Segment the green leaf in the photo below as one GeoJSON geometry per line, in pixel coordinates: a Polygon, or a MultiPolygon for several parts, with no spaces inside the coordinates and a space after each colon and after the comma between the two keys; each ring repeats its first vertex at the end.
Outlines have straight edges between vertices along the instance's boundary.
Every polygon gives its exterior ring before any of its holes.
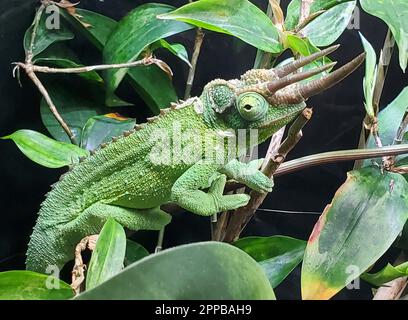
{"type": "Polygon", "coordinates": [[[117,26],[117,22],[109,17],[100,14],[95,12],[83,9],[76,8],[76,13],[83,18],[79,19],[71,15],[64,10],[61,11],[65,19],[77,30],[95,46],[100,50],[103,50],[104,46],[112,32],[117,26]],[[90,25],[90,27],[86,27],[83,23],[90,25]]]}
{"type": "MultiPolygon", "coordinates": [[[[52,45],[46,50],[40,54],[34,59],[34,63],[38,65],[54,66],[61,68],[73,68],[84,67],[84,65],[80,63],[74,52],[69,49],[68,48],[57,43],[56,45],[52,45]]],[[[96,71],[80,73],[77,75],[88,80],[103,83],[103,80],[96,71]]]]}
{"type": "Polygon", "coordinates": [[[408,217],[408,183],[402,175],[386,172],[382,173],[378,167],[371,167],[349,173],[347,181],[337,192],[331,205],[327,206],[323,214],[316,225],[309,239],[304,258],[302,272],[302,299],[328,299],[332,297],[353,280],[359,276],[379,259],[390,247],[401,232],[408,217]]]}
{"type": "Polygon", "coordinates": [[[155,65],[150,65],[152,66],[132,68],[128,71],[129,79],[131,85],[147,105],[154,114],[158,114],[161,109],[170,107],[171,102],[178,102],[178,96],[173,86],[170,78],[160,68],[155,65]]]}
{"type": "MultiPolygon", "coordinates": [[[[45,84],[50,95],[59,112],[73,133],[77,141],[81,141],[82,131],[87,121],[92,117],[109,113],[109,109],[104,106],[104,99],[101,95],[101,89],[103,92],[103,87],[100,83],[85,82],[81,82],[74,84],[60,81],[56,82],[47,81],[45,84]]],[[[63,142],[70,142],[69,138],[55,118],[44,99],[42,99],[40,109],[43,123],[52,136],[56,139],[63,142]]]]}
{"type": "MultiPolygon", "coordinates": [[[[56,29],[51,29],[47,28],[47,19],[50,17],[44,12],[39,22],[36,36],[32,53],[35,56],[39,54],[46,49],[52,44],[56,42],[61,41],[70,40],[74,38],[74,34],[68,29],[62,21],[60,21],[60,27],[56,29]]],[[[24,48],[27,53],[30,46],[33,27],[35,27],[32,25],[27,30],[24,37],[24,48]]]]}
{"type": "Polygon", "coordinates": [[[373,103],[374,91],[376,83],[377,77],[377,57],[374,49],[364,36],[360,32],[361,41],[362,39],[363,46],[367,55],[366,58],[365,77],[363,81],[363,85],[365,100],[365,106],[367,114],[371,117],[375,117],[375,113],[373,103]]]}
{"type": "Polygon", "coordinates": [[[8,271],[0,273],[0,300],[64,300],[72,298],[74,294],[72,288],[67,283],[52,276],[28,271],[8,271]]]}
{"type": "Polygon", "coordinates": [[[86,278],[86,289],[89,290],[97,286],[111,278],[117,274],[123,269],[123,265],[126,249],[126,235],[123,227],[113,219],[109,218],[100,232],[95,249],[92,254],[86,278]]]}
{"type": "Polygon", "coordinates": [[[279,31],[273,24],[270,18],[264,12],[247,0],[230,0],[226,1],[214,0],[201,0],[186,5],[170,13],[161,15],[159,19],[172,19],[185,22],[216,32],[232,35],[257,48],[269,52],[278,53],[284,49],[279,41],[279,31]]]}
{"type": "Polygon", "coordinates": [[[300,32],[304,36],[308,37],[313,44],[320,47],[328,46],[335,42],[341,35],[347,27],[353,14],[356,5],[356,1],[350,1],[348,2],[342,3],[331,8],[316,18],[304,27],[300,32]]]}
{"type": "Polygon", "coordinates": [[[185,299],[212,300],[238,299],[243,300],[252,300],[261,299],[268,300],[275,299],[273,291],[261,267],[247,254],[235,247],[223,243],[213,242],[205,242],[185,245],[163,251],[149,256],[131,265],[113,278],[99,286],[80,295],[75,299],[86,300],[102,299],[119,300],[143,300],[147,299],[156,300],[181,300],[185,299]]]}
{"type": "MultiPolygon", "coordinates": [[[[126,17],[121,20],[109,38],[103,51],[104,63],[108,64],[117,63],[125,63],[137,60],[144,49],[153,43],[163,38],[191,29],[190,25],[181,22],[160,20],[155,17],[161,14],[166,13],[174,9],[174,7],[168,5],[151,3],[139,6],[128,14],[126,17]]],[[[123,69],[107,70],[105,74],[105,78],[108,94],[112,94],[117,88],[129,69],[123,69]]]]}
{"type": "Polygon", "coordinates": [[[361,6],[366,12],[383,20],[389,27],[399,47],[399,51],[400,65],[405,73],[408,61],[408,2],[405,0],[360,0],[361,6]]]}
{"type": "Polygon", "coordinates": [[[60,168],[78,162],[79,158],[89,156],[89,152],[72,144],[65,143],[54,140],[40,133],[29,130],[18,130],[12,134],[1,138],[2,139],[6,139],[13,140],[22,153],[26,155],[31,160],[43,166],[50,168],[60,168]]]}
{"type": "MultiPolygon", "coordinates": [[[[286,39],[286,43],[289,48],[294,52],[300,54],[304,56],[308,56],[321,50],[316,47],[306,38],[301,38],[295,35],[287,34],[286,39]]],[[[304,71],[310,70],[310,69],[323,66],[332,62],[328,57],[324,57],[319,59],[304,67],[304,71]]],[[[311,81],[311,80],[324,77],[328,74],[330,70],[325,71],[320,74],[303,81],[306,82],[311,81]]],[[[294,60],[292,58],[285,61],[288,63],[294,60]]]]}
{"type": "Polygon", "coordinates": [[[140,260],[146,257],[150,254],[143,246],[133,241],[128,239],[127,242],[126,246],[126,250],[124,262],[125,267],[129,266],[135,262],[140,260]]]}
{"type": "MultiPolygon", "coordinates": [[[[300,6],[301,0],[292,0],[288,6],[287,11],[285,22],[285,26],[286,30],[294,30],[298,24],[299,20],[300,6]]],[[[320,11],[325,11],[339,4],[350,1],[351,0],[314,0],[311,6],[310,14],[314,14],[320,11]]]]}
{"type": "Polygon", "coordinates": [[[257,261],[263,268],[273,288],[275,288],[284,280],[303,259],[304,251],[306,247],[306,241],[305,241],[283,236],[273,236],[268,238],[260,237],[250,237],[241,239],[233,244],[244,251],[257,261]]]}
{"type": "Polygon", "coordinates": [[[361,275],[361,279],[375,286],[379,287],[389,282],[398,278],[408,276],[408,262],[406,262],[402,264],[395,267],[389,264],[382,270],[374,274],[366,273],[365,273],[361,275]]]}
{"type": "MultiPolygon", "coordinates": [[[[156,66],[143,67],[131,68],[128,72],[128,79],[136,91],[155,114],[159,112],[161,108],[167,108],[171,102],[177,101],[178,97],[170,79],[163,71],[156,66]]],[[[95,45],[98,49],[103,50],[108,38],[115,28],[117,27],[118,23],[110,18],[93,12],[77,8],[76,11],[83,18],[80,20],[93,26],[87,29],[84,25],[71,15],[65,13],[64,16],[72,25],[95,45]]],[[[109,94],[106,98],[106,104],[109,106],[115,105],[112,101],[113,94],[109,94]]]]}
{"type": "Polygon", "coordinates": [[[96,149],[103,143],[110,142],[113,137],[119,136],[125,132],[130,130],[134,128],[135,124],[135,119],[127,118],[123,117],[118,114],[112,113],[100,116],[95,116],[89,119],[86,123],[83,129],[81,137],[81,142],[80,146],[85,149],[90,151],[96,149]]]}
{"type": "Polygon", "coordinates": [[[191,68],[191,64],[188,55],[186,48],[181,44],[171,44],[165,40],[161,39],[152,45],[152,50],[158,49],[157,48],[161,47],[168,50],[170,52],[179,58],[183,61],[191,68]]]}
{"type": "MultiPolygon", "coordinates": [[[[400,124],[408,107],[408,87],[405,87],[396,99],[392,102],[383,110],[379,113],[378,118],[379,132],[382,142],[384,146],[392,145],[400,124]]],[[[374,138],[370,136],[367,142],[367,148],[376,148],[376,144],[374,138]]],[[[368,160],[364,162],[365,167],[371,165],[372,160],[368,160]]],[[[406,135],[403,143],[408,143],[408,138],[406,135]]],[[[375,159],[372,159],[380,163],[382,160],[379,158],[375,159]]]]}

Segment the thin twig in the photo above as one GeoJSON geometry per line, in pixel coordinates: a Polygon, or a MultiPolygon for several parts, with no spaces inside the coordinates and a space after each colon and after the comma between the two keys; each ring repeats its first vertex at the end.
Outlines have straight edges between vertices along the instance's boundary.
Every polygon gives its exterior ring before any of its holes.
{"type": "Polygon", "coordinates": [[[29,77],[37,87],[43,96],[47,103],[52,113],[56,119],[68,136],[73,144],[77,144],[73,133],[60,114],[57,109],[46,89],[40,80],[36,75],[33,66],[32,60],[34,56],[33,51],[34,51],[35,43],[39,25],[40,22],[45,9],[49,3],[48,1],[42,1],[41,5],[37,11],[34,19],[32,31],[29,48],[27,50],[25,59],[25,63],[18,66],[24,65],[24,69],[29,77]]]}
{"type": "Polygon", "coordinates": [[[18,62],[14,63],[16,65],[26,70],[28,68],[34,72],[54,74],[75,74],[112,69],[129,68],[141,66],[148,66],[154,64],[161,65],[165,64],[163,61],[152,57],[148,57],[143,59],[132,62],[119,64],[114,64],[100,65],[88,66],[73,68],[53,68],[45,66],[41,66],[18,62]]]}
{"type": "MultiPolygon", "coordinates": [[[[311,109],[305,109],[299,117],[294,122],[289,130],[288,136],[279,149],[276,155],[272,156],[270,161],[268,161],[263,171],[265,175],[271,178],[285,159],[288,153],[292,150],[302,137],[302,130],[309,120],[310,120],[312,113],[311,109]]],[[[257,210],[262,204],[268,193],[261,193],[254,191],[250,192],[251,199],[248,205],[237,210],[235,212],[231,217],[224,241],[227,242],[232,242],[238,239],[241,233],[247,224],[251,219],[257,210]]]]}
{"type": "Polygon", "coordinates": [[[200,54],[204,38],[204,33],[200,27],[196,31],[195,42],[194,49],[191,61],[191,68],[190,68],[187,80],[184,98],[186,100],[191,97],[191,92],[194,82],[197,66],[198,61],[200,54]]]}
{"type": "Polygon", "coordinates": [[[77,144],[77,142],[74,135],[71,130],[62,117],[58,111],[55,105],[48,92],[40,80],[32,70],[28,68],[29,69],[25,69],[28,76],[36,86],[40,92],[43,96],[50,109],[54,116],[61,126],[66,133],[73,144],[77,144]]]}
{"type": "Polygon", "coordinates": [[[163,227],[159,232],[157,244],[155,249],[155,253],[157,253],[161,252],[163,247],[163,243],[165,231],[165,227],[163,227]]]}
{"type": "Polygon", "coordinates": [[[397,131],[396,138],[395,136],[393,145],[401,145],[404,139],[404,135],[406,134],[408,126],[408,109],[407,109],[404,115],[400,125],[397,131]]]}

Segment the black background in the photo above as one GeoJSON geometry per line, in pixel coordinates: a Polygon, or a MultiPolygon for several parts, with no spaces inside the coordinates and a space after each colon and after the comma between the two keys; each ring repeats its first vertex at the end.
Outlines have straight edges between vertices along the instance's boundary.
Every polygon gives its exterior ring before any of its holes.
{"type": "MultiPolygon", "coordinates": [[[[35,222],[37,212],[46,192],[64,170],[51,170],[35,164],[21,154],[12,142],[0,140],[0,271],[24,268],[24,254],[29,235],[35,222]]],[[[13,78],[11,62],[24,60],[22,41],[24,33],[31,23],[38,0],[0,0],[0,137],[21,129],[30,129],[48,133],[41,122],[39,111],[40,96],[30,82],[24,79],[22,89],[13,78]]],[[[290,155],[290,159],[325,151],[355,148],[358,144],[359,135],[364,114],[362,87],[363,67],[340,85],[310,100],[309,105],[314,107],[314,117],[304,131],[304,138],[290,155]]],[[[346,173],[352,169],[353,163],[341,163],[314,168],[275,179],[274,190],[262,207],[268,209],[321,212],[331,200],[335,192],[345,179],[346,173]]],[[[193,95],[199,95],[204,85],[215,78],[234,79],[253,66],[256,50],[240,41],[225,35],[207,32],[199,63],[193,95]]],[[[266,236],[281,234],[307,240],[318,215],[311,214],[295,215],[291,214],[258,212],[244,234],[266,236]]],[[[209,219],[187,214],[181,214],[176,216],[166,232],[165,247],[173,246],[193,241],[209,240],[209,219]]],[[[88,9],[119,19],[136,6],[149,1],[121,0],[82,0],[80,7],[88,9]]],[[[394,53],[381,104],[385,106],[394,99],[408,83],[398,64],[398,54],[394,53]]],[[[338,41],[343,46],[331,56],[342,65],[363,51],[357,30],[346,30],[338,41]]],[[[386,26],[378,19],[368,15],[361,10],[361,31],[379,53],[386,33],[386,26]]],[[[162,51],[159,56],[170,64],[175,74],[174,80],[179,96],[183,95],[185,81],[188,70],[186,66],[162,51]]],[[[300,297],[300,272],[299,267],[277,291],[278,298],[291,299],[300,297]]],[[[72,42],[73,47],[85,62],[95,64],[100,62],[100,54],[81,37],[72,42]]],[[[344,291],[338,295],[339,299],[371,298],[370,288],[363,284],[361,290],[344,291]]],[[[146,116],[142,102],[132,95],[124,85],[121,91],[125,97],[134,101],[136,106],[130,115],[140,118],[146,116]]],[[[183,43],[191,53],[194,41],[194,32],[190,31],[173,37],[171,41],[183,43]]],[[[150,249],[154,247],[155,233],[138,234],[137,239],[150,249]]],[[[161,1],[176,6],[180,6],[188,1],[161,1]]],[[[265,10],[267,0],[252,1],[265,10]]],[[[285,9],[289,1],[284,0],[281,4],[285,9]]]]}

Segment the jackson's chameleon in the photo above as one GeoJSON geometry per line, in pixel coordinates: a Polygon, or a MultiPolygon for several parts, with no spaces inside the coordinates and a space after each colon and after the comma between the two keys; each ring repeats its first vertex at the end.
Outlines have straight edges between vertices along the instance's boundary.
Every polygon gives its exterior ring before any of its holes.
{"type": "Polygon", "coordinates": [[[44,272],[49,265],[60,267],[73,258],[75,246],[83,237],[99,233],[106,220],[111,217],[131,230],[158,230],[170,222],[172,217],[160,209],[160,205],[172,202],[193,213],[206,216],[229,210],[233,210],[246,205],[250,198],[245,194],[222,195],[227,178],[234,179],[259,192],[271,192],[274,183],[258,170],[259,159],[246,165],[236,159],[252,147],[265,141],[281,128],[296,118],[306,106],[305,101],[310,97],[336,84],[356,69],[364,61],[364,54],[338,70],[320,79],[307,82],[303,81],[332,67],[331,65],[300,73],[295,71],[334,51],[336,46],[280,67],[268,70],[250,70],[238,80],[215,80],[205,87],[201,96],[173,105],[168,109],[162,110],[160,116],[150,119],[147,124],[137,125],[134,130],[125,133],[77,164],[55,184],[43,203],[28,248],[26,265],[29,270],[44,272]],[[229,141],[234,140],[243,129],[245,138],[244,148],[236,148],[231,154],[229,141]],[[196,134],[193,139],[183,137],[192,128],[196,134]],[[257,139],[250,139],[250,130],[257,130],[257,139]],[[190,155],[183,153],[190,148],[199,151],[190,155]],[[180,140],[180,146],[176,147],[176,139],[180,140]]]}

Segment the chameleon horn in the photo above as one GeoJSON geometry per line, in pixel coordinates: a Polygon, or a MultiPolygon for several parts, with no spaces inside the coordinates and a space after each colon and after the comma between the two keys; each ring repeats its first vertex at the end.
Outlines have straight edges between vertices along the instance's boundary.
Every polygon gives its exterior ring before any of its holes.
{"type": "Polygon", "coordinates": [[[340,82],[352,73],[364,62],[367,53],[363,53],[350,62],[327,76],[323,78],[306,83],[299,86],[299,94],[303,101],[328,89],[340,82]]]}
{"type": "Polygon", "coordinates": [[[281,78],[286,76],[307,65],[318,59],[323,57],[333,52],[338,49],[340,45],[337,45],[333,46],[313,54],[309,56],[303,57],[288,64],[280,67],[278,67],[273,70],[278,77],[281,78]]]}
{"type": "Polygon", "coordinates": [[[272,95],[273,94],[277,92],[279,90],[290,85],[307,79],[313,76],[317,75],[334,67],[337,63],[338,62],[334,62],[329,64],[312,69],[304,72],[286,76],[286,77],[280,79],[274,80],[268,83],[267,86],[268,93],[272,95]]]}

